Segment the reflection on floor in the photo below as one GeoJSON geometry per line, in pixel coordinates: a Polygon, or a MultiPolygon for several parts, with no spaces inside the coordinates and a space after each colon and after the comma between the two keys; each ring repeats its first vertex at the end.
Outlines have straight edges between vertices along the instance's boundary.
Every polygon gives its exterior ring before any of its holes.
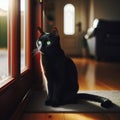
{"type": "Polygon", "coordinates": [[[120,63],[106,62],[99,61],[99,62],[93,59],[79,58],[73,58],[73,60],[76,65],[78,73],[79,84],[80,88],[78,89],[83,90],[120,90],[120,84],[119,86],[120,78],[120,63]]]}

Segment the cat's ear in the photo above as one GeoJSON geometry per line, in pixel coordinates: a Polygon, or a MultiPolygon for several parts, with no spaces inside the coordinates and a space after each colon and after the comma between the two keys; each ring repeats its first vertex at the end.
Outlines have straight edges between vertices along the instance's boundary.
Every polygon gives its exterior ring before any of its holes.
{"type": "Polygon", "coordinates": [[[50,34],[51,33],[52,33],[56,35],[59,35],[57,27],[52,27],[50,34]]]}
{"type": "Polygon", "coordinates": [[[41,34],[42,35],[46,33],[44,33],[42,28],[38,26],[36,29],[37,29],[37,32],[38,30],[41,34]]]}

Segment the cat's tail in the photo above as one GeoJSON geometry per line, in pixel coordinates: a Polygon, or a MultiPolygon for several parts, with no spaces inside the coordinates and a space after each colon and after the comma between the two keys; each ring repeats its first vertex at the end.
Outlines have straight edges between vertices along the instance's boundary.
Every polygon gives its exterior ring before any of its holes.
{"type": "Polygon", "coordinates": [[[109,99],[108,99],[104,97],[90,94],[84,93],[78,93],[77,95],[77,99],[84,100],[97,102],[101,103],[101,106],[105,108],[109,108],[113,106],[112,100],[111,102],[109,99]]]}

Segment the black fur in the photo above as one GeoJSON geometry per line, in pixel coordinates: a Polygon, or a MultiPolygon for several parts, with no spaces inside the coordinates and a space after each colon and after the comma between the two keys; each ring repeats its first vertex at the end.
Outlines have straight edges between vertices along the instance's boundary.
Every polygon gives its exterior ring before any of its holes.
{"type": "Polygon", "coordinates": [[[77,94],[78,90],[78,78],[77,71],[75,65],[71,59],[65,55],[63,51],[60,46],[60,38],[58,34],[57,29],[56,30],[54,29],[55,30],[51,33],[45,33],[40,36],[36,43],[38,49],[42,54],[42,64],[44,71],[44,75],[45,75],[47,80],[48,96],[46,101],[46,105],[54,106],[58,106],[70,103],[74,103],[78,100],[81,99],[99,102],[101,103],[101,106],[109,108],[112,104],[112,102],[106,98],[98,96],[87,94],[77,94]]]}

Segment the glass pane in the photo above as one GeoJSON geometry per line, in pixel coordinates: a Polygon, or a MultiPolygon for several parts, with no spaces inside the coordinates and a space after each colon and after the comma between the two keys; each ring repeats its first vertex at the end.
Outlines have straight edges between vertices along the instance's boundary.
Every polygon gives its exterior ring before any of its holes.
{"type": "Polygon", "coordinates": [[[73,35],[75,32],[75,9],[73,5],[71,4],[66,4],[64,7],[64,34],[69,35],[73,35]]]}
{"type": "Polygon", "coordinates": [[[26,50],[26,46],[25,42],[26,44],[25,33],[25,0],[21,0],[21,73],[26,67],[26,59],[25,54],[26,50]]]}
{"type": "Polygon", "coordinates": [[[7,21],[8,17],[8,0],[0,0],[0,85],[3,81],[3,80],[9,76],[9,69],[8,65],[9,67],[8,61],[9,63],[8,56],[8,35],[7,37],[8,31],[8,21],[7,23],[8,19],[7,21]]]}

